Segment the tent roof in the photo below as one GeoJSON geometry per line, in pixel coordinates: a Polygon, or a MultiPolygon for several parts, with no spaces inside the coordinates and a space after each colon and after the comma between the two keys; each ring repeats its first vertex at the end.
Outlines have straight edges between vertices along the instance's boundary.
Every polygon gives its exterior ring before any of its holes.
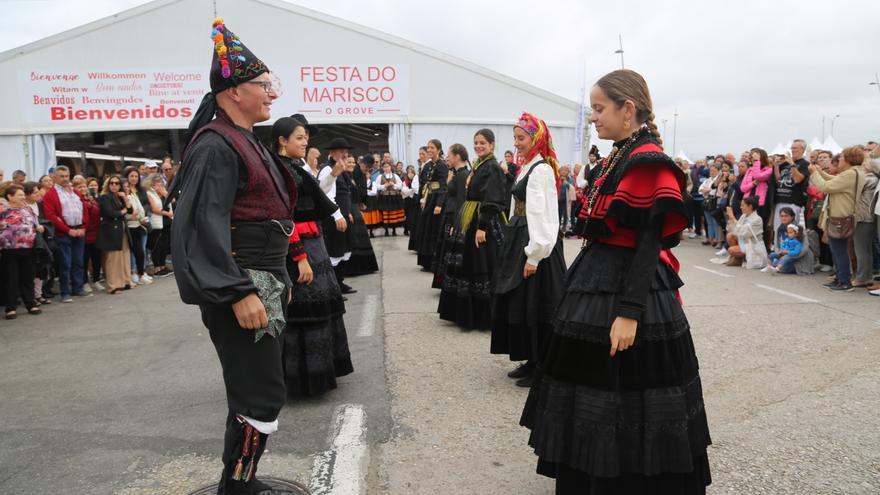
{"type": "MultiPolygon", "coordinates": [[[[512,123],[524,108],[538,115],[552,126],[574,127],[578,106],[576,102],[470,62],[383,32],[280,0],[155,0],[145,4],[25,45],[0,53],[0,70],[24,73],[37,69],[128,70],[135,69],[148,72],[174,66],[206,71],[210,52],[209,25],[215,12],[226,19],[233,30],[271,67],[285,63],[340,65],[360,63],[405,65],[410,67],[408,98],[411,110],[403,117],[395,119],[380,115],[373,118],[314,115],[315,123],[370,122],[454,123],[492,124],[512,123]],[[290,44],[278,43],[279,39],[308,40],[308,50],[290,50],[290,44]],[[156,54],[159,46],[174,50],[173,56],[156,54]]],[[[0,105],[13,110],[0,128],[0,134],[51,132],[51,128],[29,127],[22,112],[21,91],[12,91],[10,96],[0,96],[0,105]]],[[[150,128],[149,122],[142,122],[127,128],[150,128]]]]}
{"type": "Polygon", "coordinates": [[[683,150],[680,150],[676,156],[674,157],[685,161],[688,163],[693,163],[686,155],[683,150]]]}
{"type": "Polygon", "coordinates": [[[823,144],[822,148],[829,151],[834,154],[840,153],[844,150],[836,141],[833,136],[829,135],[823,144]]]}

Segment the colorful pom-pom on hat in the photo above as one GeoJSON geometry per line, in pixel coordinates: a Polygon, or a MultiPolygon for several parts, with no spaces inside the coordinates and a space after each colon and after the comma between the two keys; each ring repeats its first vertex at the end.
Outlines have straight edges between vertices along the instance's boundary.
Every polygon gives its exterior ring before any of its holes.
{"type": "Polygon", "coordinates": [[[213,20],[211,34],[214,46],[210,76],[211,91],[215,93],[253,79],[264,73],[269,72],[268,67],[248,49],[234,33],[227,28],[222,18],[218,17],[213,20]]]}

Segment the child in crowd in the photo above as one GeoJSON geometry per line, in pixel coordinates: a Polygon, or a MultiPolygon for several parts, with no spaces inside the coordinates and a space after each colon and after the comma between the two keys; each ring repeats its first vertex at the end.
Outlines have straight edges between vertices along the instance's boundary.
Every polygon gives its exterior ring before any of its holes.
{"type": "Polygon", "coordinates": [[[779,244],[777,250],[769,255],[771,263],[763,271],[790,274],[795,273],[794,263],[801,252],[803,248],[802,237],[799,226],[793,223],[789,223],[786,228],[786,236],[779,244]]]}

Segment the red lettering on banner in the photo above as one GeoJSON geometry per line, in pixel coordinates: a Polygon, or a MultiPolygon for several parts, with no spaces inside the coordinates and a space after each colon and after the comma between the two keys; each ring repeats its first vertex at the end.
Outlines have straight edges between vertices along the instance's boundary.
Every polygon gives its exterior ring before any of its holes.
{"type": "Polygon", "coordinates": [[[111,120],[115,119],[124,120],[149,118],[156,119],[172,119],[181,117],[188,118],[192,116],[192,109],[188,107],[179,108],[177,107],[165,107],[165,105],[160,105],[157,107],[146,106],[142,108],[74,110],[73,107],[50,107],[50,117],[52,121],[67,120],[111,120]]]}

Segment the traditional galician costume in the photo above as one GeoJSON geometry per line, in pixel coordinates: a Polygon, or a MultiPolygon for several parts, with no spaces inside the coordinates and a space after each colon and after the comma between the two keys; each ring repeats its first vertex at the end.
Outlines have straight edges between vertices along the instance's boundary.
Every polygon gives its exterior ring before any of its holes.
{"type": "MultiPolygon", "coordinates": [[[[291,255],[287,259],[287,269],[293,283],[292,298],[288,306],[286,330],[284,336],[283,361],[285,381],[288,396],[293,398],[318,395],[337,386],[336,378],[353,372],[344,321],[345,305],[321,234],[320,222],[327,218],[343,219],[339,209],[320,188],[316,179],[310,174],[304,161],[279,155],[279,159],[294,177],[298,193],[294,219],[298,239],[291,241],[291,255]],[[307,259],[314,276],[310,283],[297,283],[300,274],[298,264],[301,259],[307,259]]],[[[274,126],[286,126],[284,119],[279,119],[274,126]]]]}
{"type": "Polygon", "coordinates": [[[434,211],[436,207],[442,208],[446,199],[448,175],[448,167],[442,157],[425,164],[426,174],[426,181],[420,181],[422,189],[421,193],[423,204],[416,229],[416,239],[417,263],[425,271],[431,271],[434,254],[439,240],[442,223],[442,216],[434,211]]]}
{"type": "Polygon", "coordinates": [[[364,164],[367,169],[366,173],[361,172],[364,177],[364,194],[363,205],[364,203],[363,216],[364,222],[366,227],[369,232],[370,237],[374,237],[374,230],[382,225],[382,214],[378,206],[378,197],[369,193],[373,190],[373,180],[374,174],[373,167],[375,163],[375,159],[370,153],[362,157],[364,164]]]}
{"type": "Polygon", "coordinates": [[[450,170],[447,185],[447,192],[440,217],[440,232],[432,260],[432,270],[434,274],[431,288],[441,289],[446,269],[446,258],[447,248],[452,236],[454,226],[460,207],[464,202],[466,191],[466,183],[469,172],[468,164],[464,163],[458,169],[450,170]]]}
{"type": "Polygon", "coordinates": [[[211,92],[203,100],[190,125],[190,140],[184,152],[182,168],[170,189],[177,200],[172,242],[176,280],[182,301],[198,305],[222,366],[228,409],[223,456],[223,472],[217,494],[278,493],[255,479],[258,463],[265,448],[268,436],[277,430],[279,413],[285,401],[285,385],[281,359],[285,324],[285,310],[291,287],[285,261],[288,256],[298,257],[302,253],[289,253],[290,237],[295,235],[293,218],[297,195],[294,178],[255,137],[251,130],[237,126],[216,101],[215,95],[270,71],[219,18],[214,20],[212,35],[215,46],[210,74],[211,92]],[[241,328],[233,311],[233,304],[253,294],[257,294],[268,315],[268,327],[256,330],[241,328]]]}
{"type": "Polygon", "coordinates": [[[415,192],[414,196],[416,201],[416,208],[414,212],[413,222],[410,227],[410,237],[408,243],[408,250],[418,252],[418,241],[420,233],[420,223],[423,210],[422,201],[426,189],[425,187],[431,175],[433,162],[429,161],[421,164],[416,176],[413,181],[413,188],[415,192]]]}
{"type": "Polygon", "coordinates": [[[378,272],[377,260],[364,219],[361,208],[367,197],[366,177],[356,166],[353,172],[343,172],[343,179],[350,183],[351,195],[351,221],[348,228],[349,232],[349,241],[351,245],[351,258],[344,264],[345,276],[358,276],[378,272]]]}
{"type": "MultiPolygon", "coordinates": [[[[326,247],[340,288],[344,294],[353,290],[343,283],[345,276],[344,266],[339,266],[350,259],[352,253],[350,239],[351,234],[347,232],[340,232],[336,228],[334,219],[330,218],[323,221],[323,233],[326,247]]],[[[341,173],[334,178],[332,172],[336,162],[334,158],[328,156],[328,161],[319,168],[318,181],[329,198],[338,206],[343,217],[347,222],[351,223],[351,182],[346,180],[341,173]]],[[[352,148],[346,139],[341,137],[335,137],[327,144],[327,151],[343,149],[348,150],[352,148]]]]}
{"type": "Polygon", "coordinates": [[[403,226],[405,218],[403,198],[402,193],[403,185],[403,181],[399,176],[392,172],[384,173],[383,171],[373,182],[373,186],[370,194],[378,199],[377,205],[382,217],[381,224],[385,231],[385,236],[388,236],[390,229],[391,235],[397,236],[396,229],[403,226]]]}
{"type": "Polygon", "coordinates": [[[532,147],[513,187],[510,220],[504,231],[504,236],[493,278],[491,353],[507,354],[512,361],[527,361],[524,365],[510,374],[521,387],[530,385],[535,366],[544,348],[544,343],[551,330],[554,312],[562,294],[565,265],[562,240],[559,234],[557,190],[558,176],[558,165],[549,130],[544,121],[524,112],[516,125],[532,137],[532,147]],[[530,278],[523,278],[525,262],[538,268],[530,278]]]}
{"type": "Polygon", "coordinates": [[[702,494],[711,480],[706,451],[710,441],[695,350],[678,291],[683,284],[677,273],[679,265],[672,252],[689,220],[683,200],[686,177],[661,148],[645,126],[629,138],[615,143],[611,153],[592,171],[578,229],[586,243],[566,275],[565,292],[520,423],[531,430],[529,442],[538,456],[538,473],[556,478],[558,494],[702,494]],[[633,347],[610,356],[610,330],[617,316],[639,321],[633,347]]]}
{"type": "Polygon", "coordinates": [[[503,238],[503,231],[507,222],[505,211],[510,205],[505,202],[508,195],[507,178],[492,153],[476,160],[467,178],[465,201],[460,209],[447,244],[445,264],[438,310],[441,319],[454,322],[465,329],[491,329],[490,285],[503,238]],[[477,229],[486,232],[486,241],[477,247],[475,240],[477,229]]]}

